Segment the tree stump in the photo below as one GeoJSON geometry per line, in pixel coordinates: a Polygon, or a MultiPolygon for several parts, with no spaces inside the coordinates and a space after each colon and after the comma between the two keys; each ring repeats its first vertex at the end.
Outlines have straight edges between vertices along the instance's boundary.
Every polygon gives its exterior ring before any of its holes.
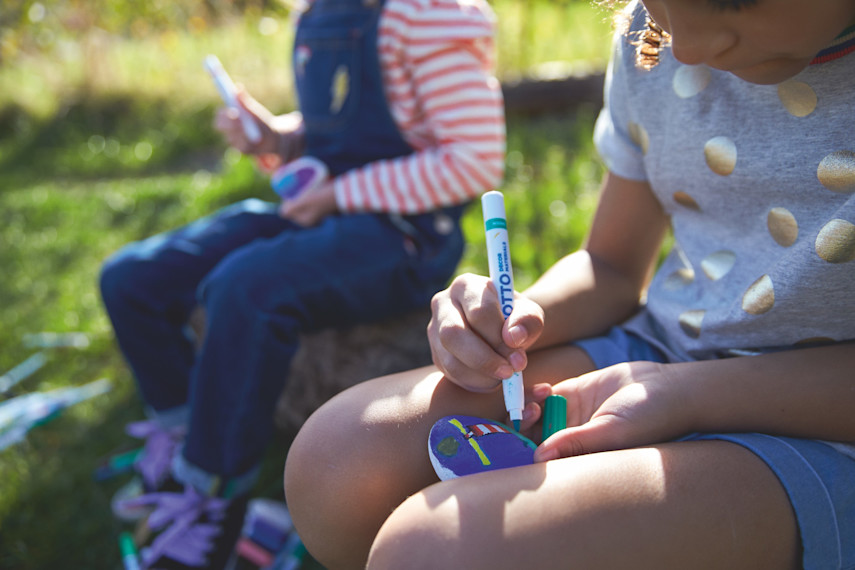
{"type": "Polygon", "coordinates": [[[295,434],[311,413],[339,392],[365,380],[430,364],[432,360],[426,333],[426,327],[431,315],[428,307],[403,316],[376,323],[359,325],[345,329],[330,329],[302,336],[297,354],[292,361],[287,382],[278,402],[275,418],[276,426],[286,433],[295,434]]]}
{"type": "MultiPolygon", "coordinates": [[[[313,411],[342,390],[368,379],[427,365],[431,363],[430,349],[426,334],[426,327],[431,315],[429,306],[401,316],[376,323],[358,325],[348,328],[333,328],[301,336],[299,348],[292,361],[288,375],[283,375],[284,389],[278,400],[274,420],[277,428],[293,436],[313,411]]],[[[201,307],[197,307],[188,323],[197,336],[197,343],[201,343],[205,316],[201,307]]]]}

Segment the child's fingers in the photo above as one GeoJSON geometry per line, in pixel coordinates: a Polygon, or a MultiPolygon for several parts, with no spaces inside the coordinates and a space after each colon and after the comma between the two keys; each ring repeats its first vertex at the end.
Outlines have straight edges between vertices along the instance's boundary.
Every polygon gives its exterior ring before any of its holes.
{"type": "Polygon", "coordinates": [[[593,419],[582,426],[566,428],[552,435],[536,449],[534,457],[536,462],[541,462],[559,458],[632,447],[634,443],[629,442],[622,428],[620,419],[613,416],[602,416],[593,419]]]}
{"type": "Polygon", "coordinates": [[[520,433],[530,433],[529,438],[534,439],[536,438],[531,436],[537,436],[539,439],[539,431],[536,427],[542,416],[542,409],[539,403],[533,401],[526,404],[523,410],[523,417],[520,428],[520,433]]]}

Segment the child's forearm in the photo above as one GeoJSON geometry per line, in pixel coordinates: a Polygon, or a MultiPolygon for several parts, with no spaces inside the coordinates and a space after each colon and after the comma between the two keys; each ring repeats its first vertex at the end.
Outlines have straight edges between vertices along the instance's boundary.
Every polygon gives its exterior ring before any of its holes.
{"type": "Polygon", "coordinates": [[[586,250],[580,250],[561,259],[523,293],[535,301],[544,309],[545,317],[544,330],[534,348],[542,348],[600,334],[629,317],[639,306],[640,291],[631,281],[590,255],[586,250]]]}
{"type": "Polygon", "coordinates": [[[638,308],[641,295],[647,283],[669,221],[647,183],[625,179],[609,173],[604,180],[599,203],[584,249],[562,259],[544,274],[526,293],[543,307],[546,319],[544,332],[536,347],[545,347],[600,334],[629,317],[638,308]]]}
{"type": "Polygon", "coordinates": [[[756,356],[666,365],[666,381],[680,383],[694,430],[704,432],[755,432],[839,441],[855,441],[855,341],[823,347],[801,349],[756,356]]]}

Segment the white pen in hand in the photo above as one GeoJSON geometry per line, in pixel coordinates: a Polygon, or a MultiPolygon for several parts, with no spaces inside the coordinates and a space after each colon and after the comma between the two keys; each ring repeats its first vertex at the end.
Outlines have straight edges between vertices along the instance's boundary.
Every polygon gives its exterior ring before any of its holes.
{"type": "Polygon", "coordinates": [[[204,66],[211,76],[224,103],[229,107],[235,109],[238,113],[244,132],[249,140],[253,143],[258,143],[261,139],[261,133],[259,128],[252,117],[237,101],[237,89],[234,83],[230,77],[225,71],[218,58],[214,55],[208,55],[204,61],[204,66]]]}
{"type": "MultiPolygon", "coordinates": [[[[513,309],[514,290],[511,260],[503,194],[497,191],[483,193],[481,200],[485,227],[489,271],[489,275],[498,293],[502,312],[505,319],[510,315],[513,309]]],[[[519,431],[524,403],[524,389],[522,373],[516,372],[508,378],[503,380],[503,390],[505,405],[515,430],[519,431]]]]}

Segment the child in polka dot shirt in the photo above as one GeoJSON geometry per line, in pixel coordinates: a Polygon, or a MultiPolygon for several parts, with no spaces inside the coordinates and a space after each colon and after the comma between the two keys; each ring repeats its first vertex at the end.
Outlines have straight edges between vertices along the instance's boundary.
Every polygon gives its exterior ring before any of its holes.
{"type": "Polygon", "coordinates": [[[286,494],[297,526],[309,549],[332,569],[367,560],[369,568],[783,568],[855,568],[855,320],[855,12],[853,0],[646,0],[632,2],[623,10],[594,139],[608,170],[590,233],[582,249],[563,258],[516,299],[513,314],[504,322],[489,278],[463,274],[435,298],[429,331],[435,366],[378,379],[349,390],[316,412],[298,436],[286,464],[286,494]],[[506,420],[500,380],[522,369],[527,389],[522,431],[537,441],[542,402],[552,393],[567,397],[567,426],[538,445],[533,464],[438,482],[424,447],[429,429],[442,416],[457,413],[506,420]],[[661,244],[670,231],[674,244],[667,258],[657,266],[661,244]]]}

